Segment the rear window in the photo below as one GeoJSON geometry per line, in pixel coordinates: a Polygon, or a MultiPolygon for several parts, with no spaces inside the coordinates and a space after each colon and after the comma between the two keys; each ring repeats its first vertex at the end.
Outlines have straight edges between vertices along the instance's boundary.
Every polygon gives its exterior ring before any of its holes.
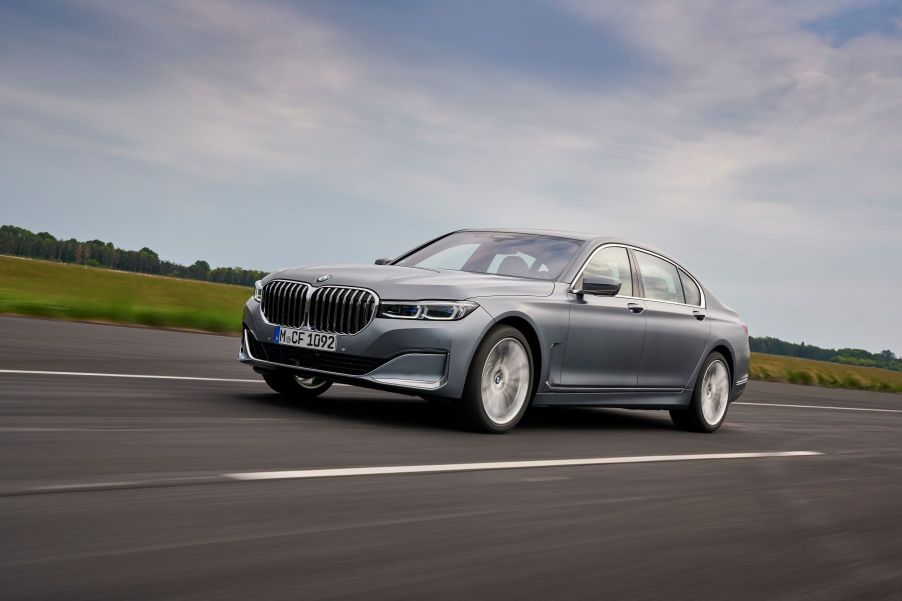
{"type": "Polygon", "coordinates": [[[685,302],[690,305],[701,306],[701,293],[699,287],[689,275],[680,268],[679,273],[683,288],[685,297],[685,302]]]}

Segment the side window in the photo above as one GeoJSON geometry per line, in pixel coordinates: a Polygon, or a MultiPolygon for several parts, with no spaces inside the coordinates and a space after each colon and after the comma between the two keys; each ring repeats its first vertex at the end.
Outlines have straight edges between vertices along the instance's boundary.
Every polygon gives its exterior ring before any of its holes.
{"type": "Polygon", "coordinates": [[[698,286],[687,273],[679,269],[679,273],[683,288],[687,304],[699,306],[701,305],[701,294],[698,286]]]}
{"type": "Polygon", "coordinates": [[[587,265],[583,273],[583,277],[587,275],[596,276],[604,276],[620,280],[621,284],[620,295],[625,296],[632,296],[633,292],[631,270],[626,249],[622,247],[607,247],[596,254],[587,265]]]}
{"type": "Polygon", "coordinates": [[[668,301],[684,303],[683,292],[677,269],[673,264],[654,256],[637,250],[635,254],[641,276],[646,299],[668,301]]]}

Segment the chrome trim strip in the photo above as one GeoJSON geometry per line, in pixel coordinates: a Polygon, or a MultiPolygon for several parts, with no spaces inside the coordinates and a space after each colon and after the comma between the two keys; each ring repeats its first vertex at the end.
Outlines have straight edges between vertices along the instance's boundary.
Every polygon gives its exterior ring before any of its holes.
{"type": "Polygon", "coordinates": [[[645,301],[666,303],[689,307],[706,309],[706,299],[704,289],[696,278],[687,270],[671,259],[652,251],[633,245],[622,243],[606,243],[601,245],[593,251],[583,264],[572,281],[568,284],[568,293],[575,293],[575,285],[585,270],[589,262],[601,251],[609,247],[618,247],[646,253],[666,261],[687,274],[693,281],[698,286],[701,298],[701,305],[692,305],[692,304],[661,300],[642,297],[615,295],[615,298],[622,298],[645,301]]]}
{"type": "Polygon", "coordinates": [[[369,379],[374,382],[385,385],[422,390],[436,390],[445,384],[445,378],[431,383],[414,380],[409,380],[382,378],[376,378],[374,377],[369,379]]]}
{"type": "Polygon", "coordinates": [[[687,388],[673,387],[591,387],[568,385],[552,384],[546,380],[546,385],[550,392],[563,393],[629,393],[636,392],[640,393],[649,392],[676,393],[686,392],[687,388]]]}
{"type": "Polygon", "coordinates": [[[744,376],[746,377],[740,379],[735,382],[735,385],[740,385],[745,384],[748,382],[749,378],[748,376],[744,376]]]}
{"type": "MultiPolygon", "coordinates": [[[[424,390],[436,390],[444,386],[447,382],[449,377],[450,353],[440,353],[445,355],[444,368],[443,373],[440,379],[431,383],[417,380],[413,380],[386,378],[369,377],[373,382],[382,383],[387,385],[424,390]]],[[[372,372],[371,373],[383,368],[400,358],[412,355],[435,355],[439,353],[417,353],[413,352],[400,355],[390,360],[372,372]]]]}

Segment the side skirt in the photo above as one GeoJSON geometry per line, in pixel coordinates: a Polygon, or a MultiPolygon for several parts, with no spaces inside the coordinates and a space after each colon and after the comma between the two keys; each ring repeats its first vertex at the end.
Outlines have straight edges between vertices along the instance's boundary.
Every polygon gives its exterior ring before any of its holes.
{"type": "Polygon", "coordinates": [[[671,390],[651,390],[616,391],[568,392],[557,391],[536,393],[532,406],[587,406],[644,409],[663,409],[684,408],[688,406],[691,400],[693,389],[671,390]]]}

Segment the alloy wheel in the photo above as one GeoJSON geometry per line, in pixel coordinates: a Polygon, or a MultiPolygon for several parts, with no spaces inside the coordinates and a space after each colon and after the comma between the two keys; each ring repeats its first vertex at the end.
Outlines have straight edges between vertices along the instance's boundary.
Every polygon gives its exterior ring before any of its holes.
{"type": "Polygon", "coordinates": [[[504,338],[497,343],[488,354],[483,368],[481,380],[481,393],[483,407],[488,418],[497,425],[502,426],[512,421],[519,413],[527,399],[530,383],[530,368],[528,354],[521,342],[514,338],[504,338]]]}

